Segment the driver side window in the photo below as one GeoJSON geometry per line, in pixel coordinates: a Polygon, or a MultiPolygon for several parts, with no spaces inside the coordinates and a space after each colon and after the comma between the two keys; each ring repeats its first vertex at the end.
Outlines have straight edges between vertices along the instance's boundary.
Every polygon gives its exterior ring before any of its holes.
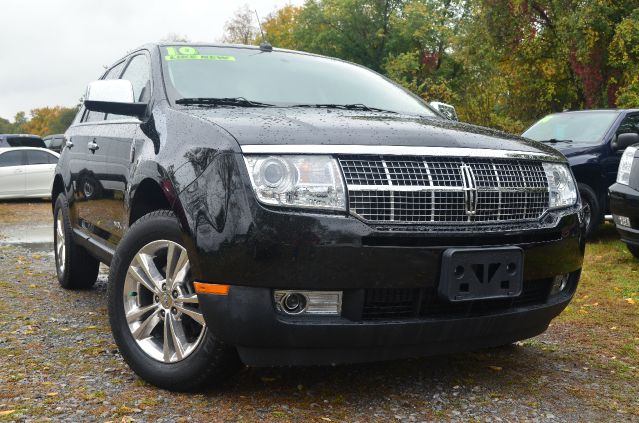
{"type": "MultiPolygon", "coordinates": [[[[119,79],[124,79],[128,80],[132,83],[134,95],[134,100],[137,102],[143,102],[148,101],[150,94],[150,67],[148,57],[144,54],[139,54],[132,57],[127,66],[124,72],[119,79]]],[[[125,116],[117,115],[110,114],[112,115],[107,115],[107,120],[129,119],[125,116]]]]}
{"type": "Polygon", "coordinates": [[[619,126],[618,131],[617,129],[617,134],[630,133],[635,133],[639,134],[639,114],[633,114],[625,117],[619,126]]]}

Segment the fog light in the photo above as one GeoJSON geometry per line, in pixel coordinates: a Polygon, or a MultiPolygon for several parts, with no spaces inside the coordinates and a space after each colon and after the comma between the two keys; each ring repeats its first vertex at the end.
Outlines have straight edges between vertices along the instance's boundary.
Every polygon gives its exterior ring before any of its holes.
{"type": "Polygon", "coordinates": [[[340,315],[341,311],[342,295],[342,291],[299,291],[277,290],[274,293],[274,299],[276,307],[278,311],[288,315],[340,315]]]}
{"type": "Polygon", "coordinates": [[[631,227],[630,217],[615,215],[613,216],[615,224],[619,226],[631,227]]]}
{"type": "Polygon", "coordinates": [[[559,275],[554,278],[552,287],[551,291],[551,295],[554,295],[562,292],[567,288],[569,280],[570,274],[565,274],[563,275],[559,275]]]}
{"type": "Polygon", "coordinates": [[[297,293],[287,293],[281,298],[280,303],[282,310],[283,311],[288,314],[299,314],[305,311],[307,306],[307,301],[305,296],[301,294],[297,293]]]}

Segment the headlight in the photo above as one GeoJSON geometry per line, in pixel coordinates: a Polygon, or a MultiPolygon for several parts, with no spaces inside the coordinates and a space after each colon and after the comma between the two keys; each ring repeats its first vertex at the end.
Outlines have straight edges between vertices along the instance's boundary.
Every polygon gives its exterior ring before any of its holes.
{"type": "Polygon", "coordinates": [[[575,182],[571,173],[567,165],[554,163],[542,163],[548,180],[549,200],[549,208],[552,209],[566,207],[574,205],[577,200],[577,191],[575,182]]]}
{"type": "Polygon", "coordinates": [[[255,194],[261,203],[274,206],[295,207],[346,211],[345,191],[338,164],[331,156],[297,155],[262,156],[253,155],[244,156],[255,194]]]}
{"type": "Polygon", "coordinates": [[[628,147],[624,152],[621,159],[618,170],[617,179],[617,183],[628,185],[629,183],[630,175],[632,167],[635,154],[639,147],[628,147]]]}

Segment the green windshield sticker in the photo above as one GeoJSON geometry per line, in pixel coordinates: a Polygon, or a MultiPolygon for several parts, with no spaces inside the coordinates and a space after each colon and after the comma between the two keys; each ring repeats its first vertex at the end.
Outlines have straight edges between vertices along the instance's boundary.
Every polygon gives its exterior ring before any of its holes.
{"type": "Polygon", "coordinates": [[[236,61],[236,58],[233,56],[211,55],[201,55],[197,54],[191,55],[181,55],[169,55],[165,56],[165,60],[169,61],[180,60],[202,60],[223,61],[236,61]]]}
{"type": "Polygon", "coordinates": [[[539,121],[540,123],[544,123],[550,120],[551,120],[552,116],[553,115],[548,115],[546,116],[539,121]]]}
{"type": "Polygon", "coordinates": [[[168,61],[179,60],[202,60],[225,61],[234,61],[237,59],[233,56],[219,55],[201,55],[196,48],[187,46],[183,46],[176,49],[175,47],[167,47],[167,54],[164,59],[168,61]]]}

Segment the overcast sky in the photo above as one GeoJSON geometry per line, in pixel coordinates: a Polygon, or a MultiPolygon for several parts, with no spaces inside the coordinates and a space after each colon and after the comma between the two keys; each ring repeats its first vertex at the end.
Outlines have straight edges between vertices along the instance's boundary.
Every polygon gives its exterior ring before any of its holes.
{"type": "Polygon", "coordinates": [[[83,93],[87,83],[100,76],[105,65],[109,65],[132,49],[144,43],[160,40],[170,33],[185,35],[192,41],[217,41],[222,37],[224,24],[236,9],[246,4],[257,10],[261,18],[277,8],[289,4],[301,4],[304,0],[242,0],[238,1],[192,0],[1,0],[0,5],[0,117],[11,120],[18,111],[29,112],[32,108],[48,106],[74,106],[83,93]]]}

